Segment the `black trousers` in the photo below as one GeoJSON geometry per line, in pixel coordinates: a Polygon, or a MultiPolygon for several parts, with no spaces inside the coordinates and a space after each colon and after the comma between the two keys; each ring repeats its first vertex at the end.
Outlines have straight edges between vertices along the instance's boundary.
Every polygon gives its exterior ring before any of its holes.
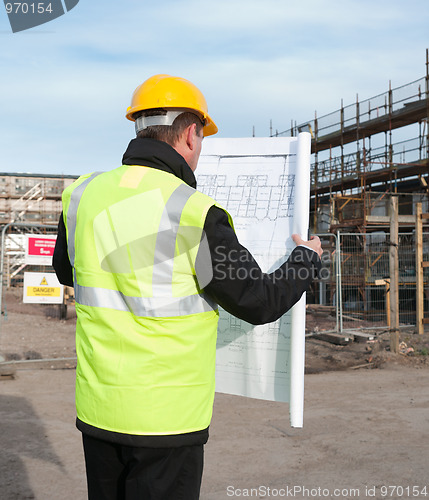
{"type": "Polygon", "coordinates": [[[176,447],[178,448],[159,448],[133,447],[108,442],[90,437],[83,433],[83,443],[86,467],[89,500],[199,500],[203,466],[203,445],[176,447]]]}

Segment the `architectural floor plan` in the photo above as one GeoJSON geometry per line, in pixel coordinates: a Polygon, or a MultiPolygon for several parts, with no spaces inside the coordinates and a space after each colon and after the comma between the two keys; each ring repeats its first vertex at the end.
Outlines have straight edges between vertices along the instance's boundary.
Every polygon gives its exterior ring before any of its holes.
{"type": "MultiPolygon", "coordinates": [[[[206,139],[196,173],[198,189],[216,200],[231,215],[239,241],[250,250],[264,272],[274,271],[285,261],[295,245],[290,237],[293,232],[306,234],[308,228],[309,176],[309,141],[301,147],[297,138],[256,138],[250,139],[206,139]]],[[[292,382],[291,371],[298,372],[292,365],[300,362],[304,352],[302,344],[294,354],[294,338],[304,337],[304,320],[302,312],[298,314],[295,308],[274,323],[258,326],[249,325],[220,309],[217,348],[217,391],[264,399],[289,402],[292,410],[291,394],[299,387],[299,399],[303,396],[303,385],[300,380],[292,382]]],[[[301,409],[298,410],[298,427],[301,409]]]]}

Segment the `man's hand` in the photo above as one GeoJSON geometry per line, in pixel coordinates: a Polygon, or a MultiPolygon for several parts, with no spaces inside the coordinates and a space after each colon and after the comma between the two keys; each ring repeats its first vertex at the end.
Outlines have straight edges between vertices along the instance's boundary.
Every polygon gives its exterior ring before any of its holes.
{"type": "Polygon", "coordinates": [[[296,245],[303,245],[312,249],[313,250],[321,257],[323,252],[320,239],[318,236],[311,236],[310,240],[308,241],[303,240],[298,234],[292,234],[292,238],[296,245]]]}

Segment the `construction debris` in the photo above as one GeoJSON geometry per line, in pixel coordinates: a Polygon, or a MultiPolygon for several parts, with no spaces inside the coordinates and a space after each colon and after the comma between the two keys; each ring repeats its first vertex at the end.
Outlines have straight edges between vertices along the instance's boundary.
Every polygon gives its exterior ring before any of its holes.
{"type": "Polygon", "coordinates": [[[412,347],[408,347],[406,343],[405,342],[401,342],[399,345],[399,353],[404,355],[408,355],[414,353],[414,348],[412,347]]]}
{"type": "Polygon", "coordinates": [[[10,364],[6,364],[0,363],[0,380],[4,380],[13,379],[15,378],[16,370],[15,366],[14,366],[10,364]]]}

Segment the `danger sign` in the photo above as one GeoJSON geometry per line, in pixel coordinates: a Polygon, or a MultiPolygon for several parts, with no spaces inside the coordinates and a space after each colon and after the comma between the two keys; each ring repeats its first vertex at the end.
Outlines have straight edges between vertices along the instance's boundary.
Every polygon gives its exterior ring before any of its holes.
{"type": "Polygon", "coordinates": [[[57,235],[42,235],[26,234],[26,243],[25,264],[52,265],[52,258],[54,251],[57,235]]]}
{"type": "Polygon", "coordinates": [[[53,273],[42,273],[24,272],[24,284],[23,288],[24,292],[23,303],[38,303],[61,304],[63,303],[63,291],[64,287],[59,282],[55,274],[53,273]]]}

